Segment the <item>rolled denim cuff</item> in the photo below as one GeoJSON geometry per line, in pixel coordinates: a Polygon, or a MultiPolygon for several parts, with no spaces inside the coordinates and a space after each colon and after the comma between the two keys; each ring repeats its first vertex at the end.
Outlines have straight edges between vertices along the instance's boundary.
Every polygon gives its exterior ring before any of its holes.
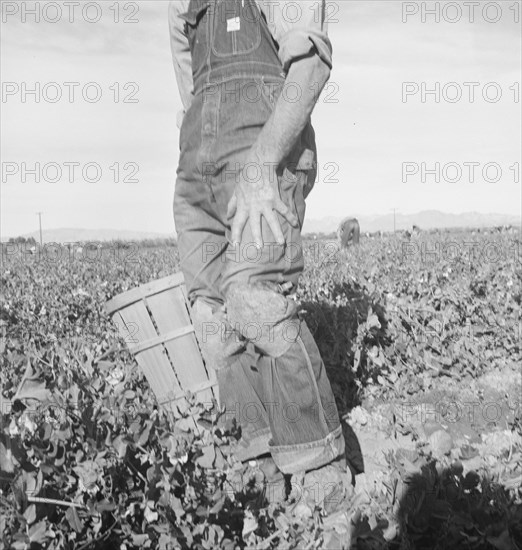
{"type": "Polygon", "coordinates": [[[242,462],[254,459],[269,452],[269,441],[271,438],[271,432],[269,427],[264,429],[261,429],[250,435],[248,435],[248,439],[244,440],[245,439],[240,440],[239,444],[234,454],[235,457],[242,462]]]}
{"type": "Polygon", "coordinates": [[[331,462],[343,454],[345,449],[345,444],[341,426],[338,426],[335,430],[331,432],[323,439],[307,443],[299,444],[274,446],[269,443],[268,448],[278,468],[285,474],[294,474],[315,469],[325,465],[331,462]]]}

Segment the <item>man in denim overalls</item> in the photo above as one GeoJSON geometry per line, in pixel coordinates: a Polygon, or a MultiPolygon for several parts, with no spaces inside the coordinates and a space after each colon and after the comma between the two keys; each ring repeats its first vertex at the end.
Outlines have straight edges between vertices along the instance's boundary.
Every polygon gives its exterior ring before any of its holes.
{"type": "Polygon", "coordinates": [[[307,196],[316,178],[316,144],[310,116],[320,91],[330,77],[331,49],[324,22],[324,0],[294,2],[265,0],[174,0],[169,7],[170,34],[176,75],[185,110],[180,133],[180,155],[174,199],[174,213],[182,268],[189,293],[193,319],[206,363],[214,367],[219,385],[220,401],[242,426],[242,439],[236,455],[244,461],[270,453],[281,473],[300,475],[312,471],[321,475],[343,463],[344,441],[336,405],[320,354],[306,323],[297,314],[297,306],[290,296],[304,267],[301,234],[307,196]]]}

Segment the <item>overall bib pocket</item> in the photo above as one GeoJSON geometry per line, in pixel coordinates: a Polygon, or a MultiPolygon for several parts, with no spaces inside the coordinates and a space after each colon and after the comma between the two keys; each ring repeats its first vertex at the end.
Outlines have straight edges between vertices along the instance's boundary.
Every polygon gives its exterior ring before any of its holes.
{"type": "Polygon", "coordinates": [[[212,52],[219,57],[228,57],[247,54],[253,52],[259,47],[261,42],[260,21],[261,15],[254,0],[216,0],[214,12],[213,29],[212,52]]]}

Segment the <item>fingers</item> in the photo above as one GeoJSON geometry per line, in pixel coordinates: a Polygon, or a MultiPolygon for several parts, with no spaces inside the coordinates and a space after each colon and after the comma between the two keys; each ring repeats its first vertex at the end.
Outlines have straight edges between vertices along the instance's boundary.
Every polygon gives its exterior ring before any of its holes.
{"type": "Polygon", "coordinates": [[[282,245],[286,242],[278,219],[276,215],[273,210],[269,210],[264,213],[265,217],[268,224],[277,243],[277,244],[282,245]]]}
{"type": "Polygon", "coordinates": [[[237,208],[237,197],[235,193],[234,193],[228,204],[227,213],[227,218],[229,219],[234,216],[237,208]]]}
{"type": "Polygon", "coordinates": [[[241,241],[241,237],[245,226],[248,219],[248,212],[244,209],[241,208],[236,211],[233,221],[231,231],[231,237],[233,245],[239,245],[241,241]]]}
{"type": "Polygon", "coordinates": [[[297,216],[291,211],[289,207],[284,204],[282,200],[278,198],[275,200],[274,209],[282,215],[292,226],[297,227],[299,223],[297,216]]]}
{"type": "MultiPolygon", "coordinates": [[[[264,217],[270,229],[277,244],[284,245],[286,241],[279,219],[276,213],[275,205],[273,209],[268,207],[262,208],[261,211],[256,210],[249,213],[240,208],[236,213],[232,226],[232,240],[233,244],[240,244],[243,230],[248,220],[252,237],[254,243],[260,247],[264,247],[264,241],[262,231],[262,217],[264,217]]],[[[298,220],[294,214],[281,202],[277,207],[277,211],[281,213],[292,225],[297,225],[298,220]]]]}
{"type": "Polygon", "coordinates": [[[250,214],[250,227],[254,241],[257,246],[261,248],[263,247],[263,241],[261,225],[261,214],[254,215],[250,214]]]}
{"type": "Polygon", "coordinates": [[[285,245],[285,239],[277,213],[281,214],[291,225],[298,226],[298,217],[279,199],[275,199],[272,208],[266,204],[258,208],[248,210],[242,202],[238,205],[238,199],[234,193],[228,204],[227,215],[229,219],[233,217],[231,232],[232,245],[240,245],[243,232],[248,221],[253,241],[258,247],[263,247],[264,243],[262,232],[262,217],[264,217],[278,245],[285,245]]]}

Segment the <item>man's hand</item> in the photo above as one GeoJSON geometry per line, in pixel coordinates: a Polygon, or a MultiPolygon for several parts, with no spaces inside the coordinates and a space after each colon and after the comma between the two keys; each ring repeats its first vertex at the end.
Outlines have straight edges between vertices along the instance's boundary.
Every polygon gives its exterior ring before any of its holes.
{"type": "Polygon", "coordinates": [[[264,216],[270,228],[277,243],[283,245],[285,240],[279,220],[276,212],[280,214],[292,225],[297,226],[299,221],[288,206],[284,204],[280,197],[278,181],[274,164],[261,161],[260,156],[251,150],[247,158],[233,195],[228,205],[228,217],[233,217],[231,240],[234,245],[240,244],[245,225],[249,223],[252,236],[257,246],[262,247],[264,242],[262,232],[262,217],[264,216]]]}

